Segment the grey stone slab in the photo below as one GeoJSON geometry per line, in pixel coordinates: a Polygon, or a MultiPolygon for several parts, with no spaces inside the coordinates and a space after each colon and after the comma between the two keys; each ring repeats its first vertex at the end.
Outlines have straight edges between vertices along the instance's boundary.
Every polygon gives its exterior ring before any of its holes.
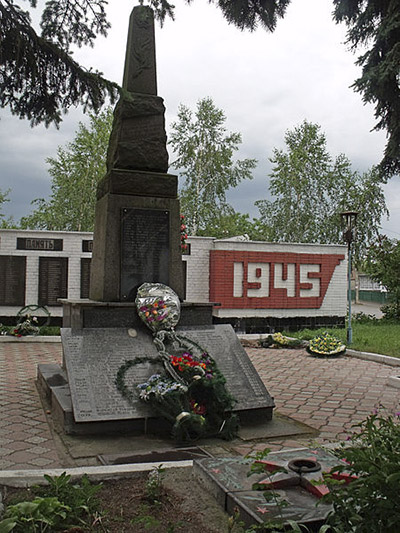
{"type": "Polygon", "coordinates": [[[97,189],[97,199],[99,199],[108,193],[129,195],[146,196],[153,196],[177,199],[178,183],[178,178],[174,175],[162,173],[144,172],[120,169],[112,169],[99,183],[97,189]]]}
{"type": "MultiPolygon", "coordinates": [[[[137,337],[131,337],[125,328],[110,328],[106,329],[92,328],[74,333],[67,329],[61,330],[64,354],[64,360],[67,371],[75,419],[78,422],[85,422],[146,418],[153,415],[151,409],[139,399],[130,403],[118,392],[115,382],[119,368],[127,361],[139,357],[157,358],[158,353],[152,342],[151,336],[137,330],[137,337]]],[[[126,383],[133,391],[137,384],[142,383],[151,375],[162,368],[159,364],[151,364],[147,362],[136,366],[128,371],[125,377],[126,383]]]]}
{"type": "Polygon", "coordinates": [[[273,453],[268,454],[265,461],[286,469],[287,473],[278,472],[273,474],[266,469],[264,473],[247,476],[251,461],[236,457],[224,458],[201,459],[194,461],[194,472],[196,476],[210,492],[229,515],[233,515],[235,507],[238,511],[247,528],[254,524],[261,524],[268,520],[283,518],[284,522],[290,520],[309,525],[318,524],[324,520],[331,509],[330,505],[324,503],[304,488],[313,480],[319,479],[322,473],[339,464],[338,459],[331,454],[322,450],[312,450],[304,449],[273,453]],[[288,467],[289,461],[299,458],[317,460],[321,466],[320,472],[300,475],[291,471],[288,467]],[[278,510],[275,501],[267,501],[263,495],[264,489],[258,490],[253,490],[253,484],[258,483],[262,485],[263,480],[267,483],[271,481],[279,481],[282,486],[274,491],[282,501],[286,501],[288,505],[278,510]]]}
{"type": "Polygon", "coordinates": [[[145,282],[155,282],[169,285],[169,218],[170,214],[168,210],[124,208],[121,212],[121,301],[134,301],[139,286],[145,282]]]}
{"type": "MultiPolygon", "coordinates": [[[[231,326],[226,324],[213,326],[209,328],[178,328],[178,332],[193,340],[203,348],[214,358],[227,381],[227,385],[228,389],[238,402],[234,411],[253,411],[257,414],[258,409],[270,408],[275,405],[265,386],[255,369],[231,326]]],[[[260,420],[264,413],[259,412],[260,420]]]]}
{"type": "MultiPolygon", "coordinates": [[[[127,361],[144,356],[157,359],[158,353],[152,341],[151,333],[137,329],[137,337],[130,337],[127,328],[91,328],[80,330],[63,329],[61,333],[64,352],[64,363],[67,370],[75,419],[78,422],[85,422],[150,418],[154,416],[150,408],[137,398],[131,404],[118,392],[115,381],[119,368],[127,361]]],[[[207,328],[178,328],[177,332],[190,338],[206,349],[216,361],[227,381],[227,388],[238,401],[233,411],[249,416],[254,410],[261,419],[266,419],[272,415],[273,402],[261,380],[258,376],[248,357],[230,326],[211,326],[207,328]]],[[[136,385],[143,382],[151,375],[162,368],[160,364],[143,363],[130,368],[124,378],[127,385],[133,391],[136,385]]]]}

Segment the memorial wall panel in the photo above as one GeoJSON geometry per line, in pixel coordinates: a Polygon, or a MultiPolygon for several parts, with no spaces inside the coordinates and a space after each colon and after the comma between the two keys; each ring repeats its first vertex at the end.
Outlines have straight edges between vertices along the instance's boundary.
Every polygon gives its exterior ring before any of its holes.
{"type": "Polygon", "coordinates": [[[59,298],[67,298],[68,288],[68,258],[64,257],[51,258],[45,257],[39,257],[39,305],[57,306],[61,305],[58,301],[59,298]]]}
{"type": "Polygon", "coordinates": [[[80,298],[89,298],[90,282],[90,274],[91,262],[91,258],[81,258],[81,271],[80,298]]]}
{"type": "Polygon", "coordinates": [[[7,306],[25,306],[26,268],[26,256],[0,256],[0,305],[7,306]]]}

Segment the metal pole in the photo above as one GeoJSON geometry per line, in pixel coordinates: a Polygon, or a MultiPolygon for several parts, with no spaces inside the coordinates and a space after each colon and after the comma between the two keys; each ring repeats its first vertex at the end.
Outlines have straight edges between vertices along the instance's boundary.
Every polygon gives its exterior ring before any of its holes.
{"type": "Polygon", "coordinates": [[[352,337],[351,314],[351,244],[349,241],[348,246],[348,318],[347,339],[347,343],[349,346],[352,342],[352,337]]]}

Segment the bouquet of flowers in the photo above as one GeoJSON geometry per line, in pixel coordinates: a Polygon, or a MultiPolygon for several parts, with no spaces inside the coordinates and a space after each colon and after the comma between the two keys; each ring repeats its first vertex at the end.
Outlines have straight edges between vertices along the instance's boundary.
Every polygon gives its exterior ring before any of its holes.
{"type": "Polygon", "coordinates": [[[35,316],[27,315],[16,325],[16,327],[10,331],[10,334],[14,336],[19,337],[30,335],[38,335],[40,330],[37,324],[39,320],[35,316]]]}
{"type": "Polygon", "coordinates": [[[185,351],[180,355],[170,355],[170,363],[186,382],[190,382],[194,379],[198,379],[205,376],[208,380],[212,378],[213,371],[211,366],[211,362],[208,357],[208,354],[204,353],[200,359],[201,360],[196,359],[190,352],[185,351]]]}
{"type": "Polygon", "coordinates": [[[207,352],[199,350],[196,357],[192,352],[186,351],[179,355],[170,355],[170,362],[177,374],[187,383],[188,389],[188,394],[193,413],[204,415],[205,421],[204,434],[209,436],[214,435],[229,440],[233,438],[237,433],[238,427],[238,419],[232,412],[235,401],[226,388],[226,380],[218,368],[214,360],[207,352]]]}
{"type": "Polygon", "coordinates": [[[163,284],[153,283],[144,283],[139,287],[135,302],[139,316],[148,327],[155,332],[162,330],[168,330],[172,328],[178,323],[180,316],[180,304],[179,299],[173,290],[163,284]]]}
{"type": "Polygon", "coordinates": [[[317,356],[337,356],[345,353],[346,347],[340,340],[334,337],[327,332],[320,335],[315,337],[310,341],[309,346],[306,350],[311,354],[317,356]]]}
{"type": "Polygon", "coordinates": [[[155,411],[173,424],[172,431],[173,436],[179,441],[184,441],[191,440],[202,435],[204,431],[205,418],[199,412],[198,405],[193,410],[188,397],[188,387],[172,380],[159,374],[154,374],[144,383],[138,385],[140,399],[149,403],[153,407],[155,411]]]}
{"type": "Polygon", "coordinates": [[[184,222],[184,215],[181,214],[180,217],[181,224],[180,228],[181,234],[181,251],[183,254],[187,250],[188,246],[186,242],[187,237],[188,239],[187,231],[187,227],[184,222]]]}

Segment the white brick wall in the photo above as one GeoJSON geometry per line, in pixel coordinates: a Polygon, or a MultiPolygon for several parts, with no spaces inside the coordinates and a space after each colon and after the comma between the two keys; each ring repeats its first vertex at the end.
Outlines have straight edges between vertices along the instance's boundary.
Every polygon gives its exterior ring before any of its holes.
{"type": "Polygon", "coordinates": [[[315,254],[339,254],[345,256],[345,260],[340,263],[335,269],[322,304],[320,308],[316,309],[225,309],[214,308],[214,315],[222,318],[229,317],[285,317],[308,316],[312,317],[319,316],[337,316],[342,317],[346,316],[347,306],[347,246],[343,245],[331,245],[288,243],[271,243],[251,241],[234,241],[221,239],[214,241],[214,250],[221,250],[243,251],[262,252],[285,252],[315,254]]]}
{"type": "MultiPolygon", "coordinates": [[[[80,259],[84,257],[91,258],[91,253],[82,253],[82,240],[92,240],[94,234],[87,232],[45,232],[29,230],[0,230],[0,255],[18,255],[27,257],[26,272],[26,288],[25,301],[26,305],[37,304],[38,300],[39,257],[68,257],[68,299],[80,299],[80,259]],[[17,237],[45,239],[63,239],[63,251],[20,250],[16,249],[17,237]]],[[[191,254],[182,256],[187,265],[187,278],[186,301],[204,303],[209,302],[210,250],[222,250],[266,252],[287,252],[321,254],[342,254],[347,258],[347,246],[333,245],[274,243],[218,240],[211,237],[189,237],[187,241],[191,248],[191,254]]],[[[323,302],[319,309],[226,309],[214,308],[214,314],[219,317],[258,317],[335,316],[346,316],[347,260],[345,258],[335,269],[323,302]]],[[[21,307],[0,307],[0,315],[9,316],[15,315],[21,307]]],[[[62,316],[62,307],[49,307],[52,316],[62,316]]]]}
{"type": "Polygon", "coordinates": [[[190,245],[191,252],[190,255],[183,255],[182,258],[187,264],[186,300],[192,302],[205,303],[209,303],[209,275],[210,271],[209,262],[209,252],[214,246],[215,239],[211,237],[189,237],[186,242],[190,245]]]}
{"type": "MultiPolygon", "coordinates": [[[[86,253],[82,252],[82,240],[92,240],[93,234],[89,232],[57,232],[30,230],[0,230],[0,255],[14,255],[27,257],[26,270],[26,278],[25,305],[36,305],[38,301],[39,267],[39,257],[68,257],[68,298],[80,298],[80,259],[83,257],[91,257],[91,253],[86,253]],[[17,237],[37,239],[63,239],[63,251],[28,250],[17,250],[17,237]]],[[[20,307],[0,306],[0,315],[5,316],[14,316],[19,311],[20,307]]],[[[62,307],[54,306],[49,306],[50,313],[54,316],[62,316],[62,307]]]]}

